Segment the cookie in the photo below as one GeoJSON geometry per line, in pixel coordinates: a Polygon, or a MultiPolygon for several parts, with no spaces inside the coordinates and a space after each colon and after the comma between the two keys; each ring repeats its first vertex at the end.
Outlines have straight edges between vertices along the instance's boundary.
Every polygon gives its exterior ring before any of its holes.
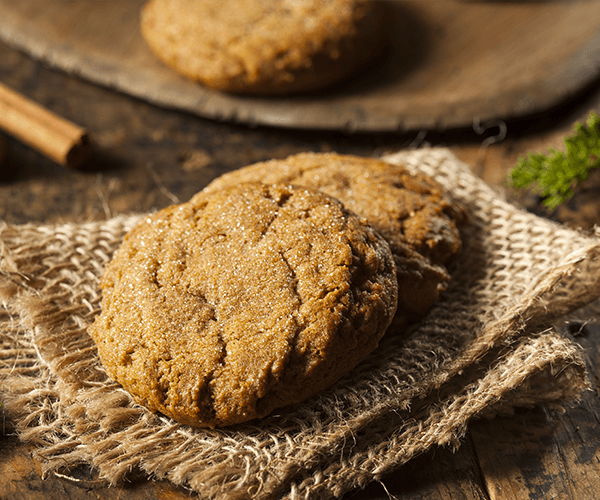
{"type": "Polygon", "coordinates": [[[392,165],[376,159],[330,153],[303,153],[283,159],[257,163],[223,175],[207,186],[208,191],[246,182],[283,183],[292,183],[318,189],[340,200],[347,208],[364,217],[389,243],[396,262],[399,291],[399,301],[395,327],[399,330],[408,323],[417,321],[424,316],[448,285],[450,277],[446,267],[459,253],[462,245],[459,228],[465,217],[464,208],[448,201],[438,184],[432,179],[422,175],[412,175],[402,166],[392,165]]]}
{"type": "Polygon", "coordinates": [[[184,76],[217,90],[236,93],[272,95],[306,92],[330,86],[347,78],[373,59],[382,46],[383,41],[381,25],[382,17],[380,2],[363,0],[149,0],[142,9],[140,22],[142,35],[153,53],[165,64],[184,76]]]}
{"type": "Polygon", "coordinates": [[[89,330],[107,373],[133,395],[140,404],[192,426],[217,427],[239,423],[271,413],[274,409],[300,402],[333,384],[376,347],[393,317],[398,300],[394,262],[387,242],[364,221],[333,198],[318,191],[286,185],[251,183],[198,194],[188,203],[172,206],[148,217],[128,234],[101,277],[102,311],[89,330]]]}

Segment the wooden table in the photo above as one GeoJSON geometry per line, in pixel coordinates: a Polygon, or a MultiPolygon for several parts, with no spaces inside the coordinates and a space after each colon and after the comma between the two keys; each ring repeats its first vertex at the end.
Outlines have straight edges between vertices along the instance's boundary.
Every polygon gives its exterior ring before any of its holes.
{"type": "MultiPolygon", "coordinates": [[[[488,183],[501,187],[508,169],[527,151],[559,147],[575,121],[585,118],[590,110],[600,108],[600,84],[589,89],[563,107],[514,123],[495,122],[479,128],[441,133],[421,131],[402,135],[347,135],[340,133],[317,133],[235,126],[167,111],[50,70],[5,46],[0,44],[0,81],[86,128],[94,139],[94,158],[86,171],[73,171],[59,166],[7,137],[7,156],[0,170],[0,220],[13,223],[71,221],[102,219],[120,213],[157,209],[188,198],[220,173],[257,161],[309,150],[371,155],[424,144],[447,145],[488,183]]],[[[399,499],[593,499],[600,495],[600,396],[598,392],[600,372],[600,328],[593,325],[569,325],[578,343],[585,349],[593,389],[565,409],[542,407],[519,410],[511,417],[473,422],[461,448],[455,454],[446,449],[435,449],[409,463],[386,480],[384,486],[375,484],[349,498],[366,499],[388,499],[388,493],[399,499]]],[[[138,480],[115,489],[96,484],[92,472],[78,471],[76,477],[53,475],[41,480],[39,466],[31,459],[30,450],[11,434],[10,420],[2,419],[0,446],[0,499],[133,499],[181,500],[195,495],[167,483],[138,480]]],[[[599,217],[600,175],[593,175],[571,202],[550,215],[544,212],[535,196],[509,194],[516,202],[575,227],[591,227],[599,217]]]]}

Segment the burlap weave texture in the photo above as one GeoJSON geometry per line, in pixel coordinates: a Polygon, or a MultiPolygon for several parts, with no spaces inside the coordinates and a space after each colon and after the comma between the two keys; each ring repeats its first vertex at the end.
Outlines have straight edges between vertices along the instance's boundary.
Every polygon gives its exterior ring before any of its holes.
{"type": "Polygon", "coordinates": [[[0,233],[0,294],[5,308],[0,309],[0,397],[15,421],[21,438],[32,443],[45,471],[60,470],[82,464],[92,464],[104,479],[116,484],[134,469],[193,488],[203,498],[334,498],[381,477],[434,445],[458,445],[471,417],[513,407],[575,398],[587,387],[585,364],[577,346],[554,330],[555,322],[600,296],[600,240],[524,212],[507,203],[445,149],[423,149],[403,152],[384,158],[437,178],[451,198],[466,206],[470,219],[463,232],[464,251],[450,269],[453,282],[426,318],[404,335],[385,337],[377,351],[334,387],[311,400],[255,422],[223,430],[192,429],[138,407],[121,387],[107,378],[86,329],[100,309],[100,297],[97,282],[105,264],[141,215],[120,216],[103,222],[56,225],[1,226],[0,233]]]}

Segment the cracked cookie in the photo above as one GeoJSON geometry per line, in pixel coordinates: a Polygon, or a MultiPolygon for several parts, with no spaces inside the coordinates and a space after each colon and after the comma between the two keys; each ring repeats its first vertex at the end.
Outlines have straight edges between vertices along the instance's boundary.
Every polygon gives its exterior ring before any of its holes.
{"type": "Polygon", "coordinates": [[[245,182],[292,183],[320,190],[340,200],[345,207],[362,216],[387,240],[394,256],[397,270],[399,294],[398,307],[393,329],[400,331],[408,323],[416,321],[425,315],[451,280],[446,267],[458,254],[462,245],[458,227],[464,222],[465,213],[462,207],[452,203],[444,196],[440,187],[434,180],[422,175],[411,175],[405,167],[390,164],[376,159],[331,153],[303,153],[280,160],[272,160],[251,165],[226,174],[214,180],[205,190],[209,191],[245,182]]]}
{"type": "Polygon", "coordinates": [[[200,193],[187,203],[171,206],[145,219],[128,234],[101,277],[102,311],[89,330],[108,374],[130,392],[139,403],[191,426],[216,427],[239,423],[269,414],[277,408],[300,402],[333,384],[377,346],[396,310],[397,288],[394,263],[388,244],[366,221],[345,208],[339,201],[319,191],[282,184],[251,183],[200,193]]]}
{"type": "Polygon", "coordinates": [[[143,37],[154,54],[165,64],[179,73],[212,88],[225,92],[271,95],[305,92],[330,86],[350,76],[374,58],[382,44],[382,17],[380,2],[368,0],[149,0],[142,9],[140,24],[143,37]]]}

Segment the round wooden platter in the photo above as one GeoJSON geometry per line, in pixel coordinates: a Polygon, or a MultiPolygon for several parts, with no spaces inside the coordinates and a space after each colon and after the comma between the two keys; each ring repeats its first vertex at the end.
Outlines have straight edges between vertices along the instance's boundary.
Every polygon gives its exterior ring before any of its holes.
{"type": "Polygon", "coordinates": [[[534,1],[384,0],[388,9],[390,47],[368,71],[337,88],[316,94],[282,98],[244,97],[211,91],[176,74],[161,64],[148,50],[138,28],[139,11],[145,0],[0,0],[0,39],[53,67],[162,106],[185,111],[207,118],[249,124],[301,129],[343,130],[366,132],[388,132],[424,129],[435,130],[463,127],[492,120],[507,120],[542,112],[564,102],[596,80],[600,74],[600,1],[534,1]]]}

